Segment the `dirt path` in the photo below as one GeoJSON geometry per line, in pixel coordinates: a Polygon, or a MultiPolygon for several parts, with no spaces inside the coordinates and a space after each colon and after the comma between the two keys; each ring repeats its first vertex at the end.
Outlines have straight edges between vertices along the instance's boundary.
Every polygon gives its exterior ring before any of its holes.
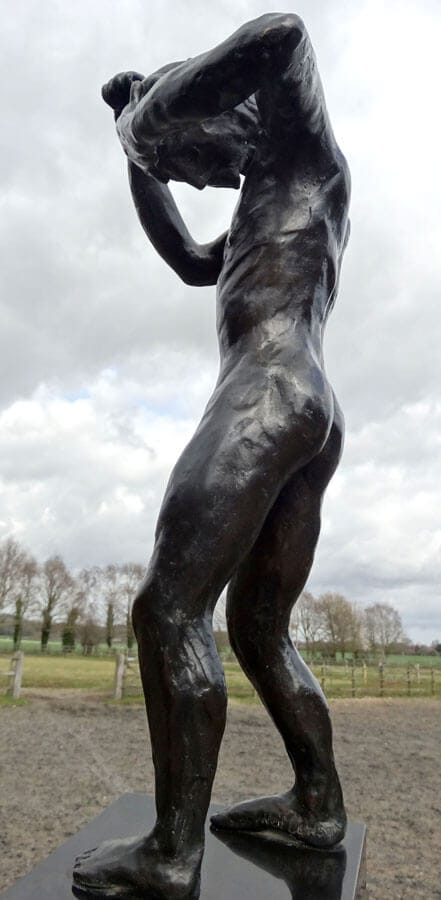
{"type": "MultiPolygon", "coordinates": [[[[0,708],[0,890],[5,888],[125,791],[152,790],[152,764],[142,707],[115,707],[68,691],[53,696],[33,695],[28,706],[0,708]]],[[[434,900],[441,897],[441,702],[400,700],[344,700],[331,703],[337,757],[350,816],[368,824],[368,869],[371,900],[434,900]]],[[[232,705],[212,799],[224,803],[288,788],[291,773],[280,740],[262,709],[232,705]]]]}

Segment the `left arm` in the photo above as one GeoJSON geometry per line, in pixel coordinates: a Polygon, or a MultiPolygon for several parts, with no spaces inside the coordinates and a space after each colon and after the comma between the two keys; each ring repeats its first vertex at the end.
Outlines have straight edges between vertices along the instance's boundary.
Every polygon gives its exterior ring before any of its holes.
{"type": "Polygon", "coordinates": [[[200,245],[191,236],[179,212],[168,186],[160,182],[133,163],[129,162],[129,180],[133,201],[142,227],[147,237],[161,256],[187,284],[199,286],[216,284],[222,267],[224,247],[227,233],[211,243],[200,245]]]}

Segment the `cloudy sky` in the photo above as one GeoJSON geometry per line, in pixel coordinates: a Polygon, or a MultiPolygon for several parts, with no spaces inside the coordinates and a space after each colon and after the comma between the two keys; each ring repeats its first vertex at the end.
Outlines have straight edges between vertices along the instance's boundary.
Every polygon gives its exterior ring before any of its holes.
{"type": "MultiPolygon", "coordinates": [[[[17,0],[3,9],[0,44],[3,125],[0,136],[0,269],[1,367],[0,390],[0,538],[13,534],[41,559],[59,552],[72,567],[148,558],[161,496],[174,461],[194,430],[216,378],[218,361],[214,314],[214,290],[184,286],[147,245],[130,202],[123,155],[116,138],[111,114],[100,98],[100,85],[116,72],[129,68],[148,73],[167,61],[192,56],[219,42],[244,21],[280,6],[264,0],[88,0],[17,0]]],[[[408,633],[415,640],[441,639],[441,407],[439,351],[441,328],[439,257],[441,188],[438,66],[441,42],[441,7],[438,0],[299,0],[294,11],[302,15],[314,43],[337,138],[350,164],[353,178],[352,231],[337,304],[326,338],[327,370],[348,420],[345,455],[326,497],[321,541],[309,587],[315,593],[334,589],[362,604],[387,600],[400,610],[408,633]]],[[[237,193],[176,186],[174,192],[189,227],[199,241],[212,239],[228,226],[237,193]]]]}

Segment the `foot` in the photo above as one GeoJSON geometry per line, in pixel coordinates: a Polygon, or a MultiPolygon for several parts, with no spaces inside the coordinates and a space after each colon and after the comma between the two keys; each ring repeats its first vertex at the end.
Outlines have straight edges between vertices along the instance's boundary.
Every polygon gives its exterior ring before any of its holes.
{"type": "Polygon", "coordinates": [[[331,812],[325,809],[312,811],[301,804],[293,790],[285,794],[262,798],[240,804],[212,817],[211,822],[214,829],[236,830],[249,832],[268,831],[287,841],[298,841],[309,846],[322,849],[333,847],[343,839],[346,826],[346,817],[343,807],[331,812]]]}
{"type": "Polygon", "coordinates": [[[202,851],[195,853],[190,859],[186,858],[168,857],[160,851],[157,840],[152,835],[148,837],[137,837],[124,840],[104,842],[101,846],[78,856],[73,871],[74,892],[77,896],[109,898],[131,898],[142,897],[149,900],[198,900],[200,892],[200,870],[202,851]]]}

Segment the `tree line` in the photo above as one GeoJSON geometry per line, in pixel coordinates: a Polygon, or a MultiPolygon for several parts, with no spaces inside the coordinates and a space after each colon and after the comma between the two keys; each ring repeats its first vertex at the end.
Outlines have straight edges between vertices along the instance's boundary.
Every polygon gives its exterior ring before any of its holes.
{"type": "MultiPolygon", "coordinates": [[[[15,650],[20,648],[25,624],[33,623],[39,630],[41,650],[46,652],[54,625],[60,633],[63,649],[69,653],[78,641],[86,654],[100,643],[104,642],[110,651],[117,636],[131,649],[134,643],[131,615],[133,602],[144,572],[144,566],[136,562],[94,566],[73,574],[60,555],[51,556],[41,564],[13,537],[0,543],[0,617],[8,617],[15,650]]],[[[354,657],[369,654],[380,657],[413,649],[404,632],[399,612],[389,603],[375,603],[362,608],[338,593],[327,592],[316,598],[310,592],[304,592],[295,607],[291,620],[291,631],[294,641],[312,657],[319,655],[334,658],[339,654],[343,658],[348,654],[354,657]]],[[[214,617],[219,640],[225,630],[225,604],[221,599],[214,617]]],[[[434,641],[431,648],[417,648],[421,651],[441,652],[441,643],[434,641]]]]}
{"type": "Polygon", "coordinates": [[[391,604],[377,602],[362,608],[339,593],[327,592],[316,598],[310,592],[304,592],[295,607],[291,622],[291,627],[294,639],[298,643],[302,644],[310,657],[319,654],[335,658],[339,653],[343,659],[348,653],[355,658],[367,652],[376,656],[383,656],[409,649],[410,641],[405,635],[400,614],[391,604]]]}
{"type": "Polygon", "coordinates": [[[39,620],[41,650],[46,652],[55,622],[61,624],[61,637],[63,649],[67,652],[72,651],[78,640],[86,653],[90,652],[103,638],[110,651],[114,642],[117,628],[124,633],[124,641],[130,650],[134,643],[131,613],[133,602],[144,572],[144,566],[133,561],[120,565],[110,564],[103,567],[94,566],[73,574],[60,555],[53,555],[40,564],[17,540],[10,538],[0,544],[0,615],[11,617],[13,625],[12,633],[14,649],[19,649],[26,620],[39,620]]]}

